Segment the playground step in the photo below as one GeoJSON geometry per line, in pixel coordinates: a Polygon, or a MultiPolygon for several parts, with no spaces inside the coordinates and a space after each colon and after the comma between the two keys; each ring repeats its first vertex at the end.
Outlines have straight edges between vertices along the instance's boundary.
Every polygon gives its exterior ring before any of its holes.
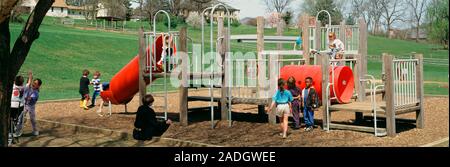
{"type": "MultiPolygon", "coordinates": [[[[351,130],[365,132],[374,133],[375,131],[374,127],[361,126],[353,125],[340,124],[334,123],[330,123],[330,129],[348,130],[351,130]]],[[[377,128],[377,132],[378,136],[386,136],[386,129],[384,128],[377,128]]]]}

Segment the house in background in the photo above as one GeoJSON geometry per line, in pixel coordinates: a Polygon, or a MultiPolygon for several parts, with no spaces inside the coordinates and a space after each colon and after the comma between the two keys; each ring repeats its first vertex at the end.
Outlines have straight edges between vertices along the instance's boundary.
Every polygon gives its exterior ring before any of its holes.
{"type": "MultiPolygon", "coordinates": [[[[85,9],[81,6],[77,6],[67,5],[66,1],[64,0],[55,0],[55,1],[47,13],[46,16],[59,17],[68,17],[76,19],[84,19],[85,13],[85,9]]],[[[31,12],[35,7],[38,0],[23,0],[21,6],[25,8],[31,12]]]]}
{"type": "MultiPolygon", "coordinates": [[[[229,17],[234,21],[238,21],[239,23],[239,19],[240,9],[235,8],[231,6],[226,3],[216,0],[212,0],[214,1],[211,1],[209,6],[213,6],[219,3],[221,3],[228,8],[229,11],[231,16],[229,17]]],[[[182,6],[179,12],[179,15],[184,17],[187,18],[190,14],[195,12],[196,13],[198,11],[194,11],[188,8],[189,7],[182,6]]],[[[220,7],[215,10],[218,11],[213,14],[213,20],[216,21],[218,17],[223,17],[226,15],[226,11],[224,8],[220,7]]],[[[209,16],[209,12],[206,12],[205,15],[209,16]]]]}
{"type": "Polygon", "coordinates": [[[84,17],[84,11],[83,7],[78,6],[74,6],[68,5],[66,4],[65,0],[55,0],[55,1],[52,6],[49,10],[46,15],[48,16],[59,17],[68,17],[76,19],[83,19],[84,17]]]}
{"type": "Polygon", "coordinates": [[[422,28],[419,29],[419,36],[417,36],[417,32],[415,31],[418,31],[414,28],[410,29],[409,28],[407,35],[407,39],[412,40],[417,40],[415,39],[421,40],[425,40],[429,37],[426,35],[428,35],[426,30],[422,28]]]}

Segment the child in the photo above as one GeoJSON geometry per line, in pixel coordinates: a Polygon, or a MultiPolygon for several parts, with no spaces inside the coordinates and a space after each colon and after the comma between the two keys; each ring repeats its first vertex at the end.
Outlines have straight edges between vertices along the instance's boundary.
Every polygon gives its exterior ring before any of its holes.
{"type": "Polygon", "coordinates": [[[96,97],[100,94],[101,86],[100,79],[101,73],[98,71],[96,71],[93,76],[93,78],[91,82],[91,83],[93,86],[94,91],[93,93],[91,105],[88,107],[95,107],[95,105],[96,97]]]}
{"type": "Polygon", "coordinates": [[[80,83],[79,92],[81,96],[80,104],[80,108],[87,110],[90,109],[87,106],[87,102],[89,99],[89,86],[90,82],[88,76],[90,72],[86,69],[84,69],[82,75],[83,75],[80,79],[80,83]]]}
{"type": "Polygon", "coordinates": [[[25,118],[27,113],[30,113],[30,118],[32,126],[32,133],[35,137],[39,135],[39,131],[37,129],[36,121],[35,116],[36,118],[35,106],[38,100],[39,96],[39,91],[41,84],[42,86],[42,81],[39,79],[34,79],[32,83],[31,84],[32,78],[32,72],[29,72],[29,81],[24,89],[24,98],[25,100],[24,111],[19,117],[19,122],[17,127],[16,136],[21,136],[24,122],[24,118],[25,118]]]}
{"type": "Polygon", "coordinates": [[[314,122],[314,109],[319,107],[319,103],[318,96],[315,90],[312,86],[313,81],[311,77],[307,77],[305,80],[306,87],[302,90],[302,108],[305,122],[306,126],[305,127],[305,131],[309,131],[313,130],[314,122]]]}
{"type": "MultiPolygon", "coordinates": [[[[106,101],[102,100],[99,108],[97,112],[98,115],[101,116],[105,116],[102,114],[102,110],[105,105],[108,106],[109,101],[106,101]]],[[[109,82],[105,82],[101,84],[100,91],[101,92],[109,89],[109,82]]],[[[111,116],[111,113],[109,113],[109,116],[111,116]]]]}
{"type": "Polygon", "coordinates": [[[171,72],[175,63],[172,56],[174,51],[172,47],[171,47],[169,43],[171,43],[169,34],[163,38],[166,40],[164,40],[165,42],[163,46],[164,51],[160,61],[159,60],[158,65],[162,66],[162,64],[164,64],[165,72],[171,72]]]}
{"type": "Polygon", "coordinates": [[[295,83],[297,83],[296,82],[295,78],[291,76],[291,78],[290,76],[287,82],[288,88],[293,97],[292,106],[292,114],[294,121],[294,125],[293,129],[299,129],[301,124],[300,119],[300,112],[301,94],[301,89],[298,88],[295,83]]]}
{"type": "MultiPolygon", "coordinates": [[[[328,34],[329,39],[329,43],[330,43],[329,47],[331,51],[330,53],[331,59],[343,59],[345,47],[343,42],[340,40],[336,38],[336,34],[333,32],[332,32],[328,34]]],[[[334,63],[339,66],[345,64],[342,62],[336,62],[338,63],[334,63]]]]}
{"type": "Polygon", "coordinates": [[[272,112],[271,111],[276,104],[276,108],[277,106],[276,115],[279,117],[280,121],[280,128],[282,132],[282,133],[279,134],[284,138],[286,138],[287,134],[288,124],[288,119],[291,109],[291,103],[293,100],[292,94],[287,90],[285,90],[285,80],[284,80],[280,78],[278,81],[278,89],[272,98],[272,103],[270,107],[268,108],[268,112],[272,112]]]}
{"type": "MultiPolygon", "coordinates": [[[[16,130],[16,125],[18,122],[18,118],[24,109],[24,102],[25,104],[24,95],[24,86],[23,88],[24,79],[21,75],[15,77],[13,88],[11,100],[10,120],[9,139],[9,144],[13,144],[13,137],[15,136],[16,130]]],[[[29,84],[32,81],[28,81],[29,84]]]]}

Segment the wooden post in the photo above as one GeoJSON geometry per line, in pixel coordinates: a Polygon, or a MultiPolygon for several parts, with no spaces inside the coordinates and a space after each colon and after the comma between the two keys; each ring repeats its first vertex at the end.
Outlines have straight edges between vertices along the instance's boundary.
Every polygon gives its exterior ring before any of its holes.
{"type": "MultiPolygon", "coordinates": [[[[361,62],[360,70],[359,68],[361,75],[359,76],[363,76],[367,74],[367,25],[364,20],[364,18],[360,18],[359,21],[359,32],[360,30],[359,37],[359,46],[358,53],[360,54],[361,62]]],[[[360,89],[364,90],[364,94],[357,98],[361,98],[363,102],[366,98],[365,93],[365,88],[366,90],[365,84],[362,84],[360,89]]]]}
{"type": "Polygon", "coordinates": [[[357,97],[357,101],[362,102],[361,98],[359,98],[360,94],[364,94],[365,92],[365,90],[362,90],[361,87],[362,84],[366,84],[365,83],[360,81],[360,79],[364,76],[361,76],[362,73],[360,72],[361,64],[361,56],[360,54],[356,54],[354,58],[356,59],[356,63],[355,63],[353,72],[355,84],[355,90],[358,96],[357,97]]]}
{"type": "MultiPolygon", "coordinates": [[[[361,54],[357,54],[355,55],[356,63],[355,67],[353,71],[354,72],[355,88],[357,95],[357,101],[359,102],[363,102],[365,99],[365,94],[366,94],[364,86],[366,84],[365,82],[361,82],[360,79],[364,77],[364,75],[362,71],[363,65],[362,60],[362,56],[361,54]]],[[[361,112],[355,112],[355,123],[360,123],[364,118],[363,113],[361,112]]]]}
{"type": "MultiPolygon", "coordinates": [[[[382,84],[385,85],[386,85],[386,78],[384,64],[386,63],[383,61],[383,57],[388,56],[388,54],[386,53],[382,53],[382,59],[381,57],[382,62],[381,60],[382,67],[382,71],[381,75],[382,73],[381,81],[382,79],[382,84]]],[[[386,99],[386,91],[382,92],[382,100],[385,101],[386,99]]]]}
{"type": "Polygon", "coordinates": [[[179,38],[179,55],[181,55],[182,62],[181,63],[181,72],[180,70],[181,78],[181,82],[179,88],[180,93],[179,96],[180,104],[179,109],[180,111],[179,116],[180,122],[182,126],[187,126],[188,124],[188,90],[189,82],[188,84],[189,63],[188,59],[189,59],[188,55],[187,44],[187,29],[186,27],[182,27],[180,31],[179,38]]]}
{"type": "Polygon", "coordinates": [[[417,111],[416,112],[416,127],[420,129],[424,128],[424,93],[423,70],[423,55],[421,54],[415,54],[415,56],[414,57],[419,60],[416,69],[416,90],[419,102],[420,109],[417,111]]]}
{"type": "MultiPolygon", "coordinates": [[[[321,22],[317,20],[316,22],[315,29],[315,36],[314,40],[315,44],[315,50],[320,51],[321,49],[321,22]]],[[[319,64],[320,61],[321,63],[321,59],[317,58],[319,57],[314,57],[314,63],[315,65],[319,64]]]]}
{"type": "Polygon", "coordinates": [[[305,65],[310,65],[310,48],[309,43],[310,41],[309,36],[310,38],[309,31],[309,15],[305,14],[301,17],[303,17],[302,22],[303,20],[302,26],[303,24],[302,30],[303,34],[302,38],[303,44],[303,57],[305,60],[305,65]]]}
{"type": "MultiPolygon", "coordinates": [[[[269,62],[275,62],[277,63],[270,63],[268,64],[269,68],[269,79],[270,85],[269,83],[270,89],[270,97],[271,97],[275,94],[275,90],[277,90],[278,70],[280,68],[278,63],[277,62],[279,56],[280,55],[269,55],[269,62]]],[[[276,108],[273,108],[272,111],[269,112],[269,117],[268,117],[270,125],[271,124],[276,124],[276,108]]],[[[270,104],[273,102],[271,98],[270,99],[270,104]]]]}
{"type": "MultiPolygon", "coordinates": [[[[284,29],[283,25],[284,27],[284,21],[283,19],[279,19],[277,26],[277,36],[283,36],[284,29]]],[[[283,46],[282,43],[278,43],[277,46],[277,50],[283,50],[283,46]]]]}
{"type": "Polygon", "coordinates": [[[393,63],[393,59],[392,55],[384,55],[383,58],[385,73],[386,82],[385,80],[386,101],[386,123],[387,135],[393,138],[396,134],[395,114],[394,99],[394,84],[393,63]]]}
{"type": "MultiPolygon", "coordinates": [[[[222,67],[225,63],[225,57],[227,50],[228,29],[224,28],[224,22],[223,17],[218,17],[218,37],[223,37],[222,39],[218,41],[218,45],[217,47],[219,56],[220,54],[222,67]]],[[[228,105],[227,101],[228,93],[228,87],[226,87],[225,70],[226,69],[222,68],[221,73],[222,73],[221,77],[222,82],[221,87],[221,98],[220,102],[221,112],[221,120],[225,121],[228,120],[228,105]]]]}
{"type": "Polygon", "coordinates": [[[139,31],[139,75],[139,97],[140,97],[139,101],[139,105],[143,105],[142,100],[142,99],[146,94],[145,72],[146,64],[146,52],[144,32],[143,28],[141,27],[139,31]]]}
{"type": "Polygon", "coordinates": [[[346,29],[345,21],[343,21],[340,23],[339,32],[339,37],[341,41],[345,44],[346,39],[345,38],[345,27],[346,29]]]}
{"type": "Polygon", "coordinates": [[[327,114],[326,110],[328,106],[328,102],[329,98],[326,94],[327,89],[328,91],[329,77],[329,56],[324,54],[322,54],[320,55],[321,59],[321,63],[322,77],[322,108],[323,114],[322,125],[322,129],[324,129],[325,130],[327,126],[327,119],[331,119],[327,114]]]}
{"type": "Polygon", "coordinates": [[[260,16],[258,17],[257,18],[257,58],[258,64],[257,62],[258,68],[258,77],[257,75],[258,80],[256,86],[257,84],[257,93],[258,98],[263,97],[264,95],[264,90],[260,90],[264,87],[265,87],[265,77],[264,77],[266,73],[265,68],[264,57],[261,53],[263,50],[264,52],[264,28],[265,22],[264,17],[260,16]]]}

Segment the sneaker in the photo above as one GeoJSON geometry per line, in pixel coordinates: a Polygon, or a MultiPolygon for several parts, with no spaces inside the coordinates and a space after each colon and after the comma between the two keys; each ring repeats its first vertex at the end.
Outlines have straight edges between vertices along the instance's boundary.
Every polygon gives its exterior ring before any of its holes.
{"type": "Polygon", "coordinates": [[[22,131],[18,131],[12,135],[14,136],[12,137],[15,137],[16,138],[21,136],[22,135],[22,131]]]}
{"type": "Polygon", "coordinates": [[[313,127],[308,127],[308,129],[307,127],[305,131],[307,131],[308,132],[313,130],[313,127]]]}
{"type": "Polygon", "coordinates": [[[13,144],[13,140],[14,138],[12,133],[9,133],[8,136],[8,146],[11,146],[13,144]]]}
{"type": "Polygon", "coordinates": [[[283,134],[282,137],[284,139],[288,138],[287,137],[287,134],[283,134]]]}
{"type": "Polygon", "coordinates": [[[35,136],[38,136],[39,135],[39,131],[34,131],[31,133],[35,136]]]}

